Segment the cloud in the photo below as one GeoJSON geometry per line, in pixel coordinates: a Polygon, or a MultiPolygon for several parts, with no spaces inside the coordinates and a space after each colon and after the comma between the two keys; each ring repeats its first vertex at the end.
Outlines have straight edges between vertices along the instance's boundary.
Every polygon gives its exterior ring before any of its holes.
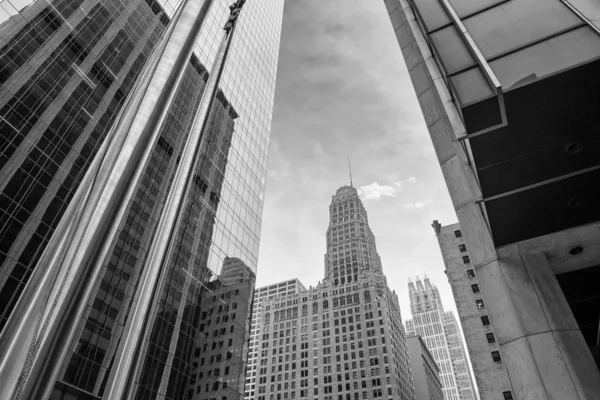
{"type": "Polygon", "coordinates": [[[416,182],[418,178],[412,177],[403,180],[397,181],[389,185],[381,185],[377,182],[362,186],[358,189],[359,195],[363,200],[372,200],[379,201],[383,197],[396,197],[397,193],[401,191],[406,183],[412,184],[416,182]]]}
{"type": "Polygon", "coordinates": [[[426,200],[418,201],[417,201],[413,203],[404,204],[403,207],[403,208],[408,209],[417,209],[425,207],[426,205],[433,204],[433,200],[429,199],[424,199],[426,200]]]}
{"type": "Polygon", "coordinates": [[[362,199],[367,200],[374,200],[379,201],[383,197],[395,197],[398,190],[395,186],[391,186],[381,185],[376,182],[371,183],[371,184],[360,187],[358,191],[362,199]]]}

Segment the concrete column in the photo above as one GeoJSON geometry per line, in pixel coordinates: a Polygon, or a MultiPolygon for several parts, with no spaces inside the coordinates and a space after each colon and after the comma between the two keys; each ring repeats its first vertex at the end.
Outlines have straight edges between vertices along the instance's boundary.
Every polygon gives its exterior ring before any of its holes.
{"type": "Polygon", "coordinates": [[[582,334],[544,253],[519,253],[516,245],[498,250],[499,259],[477,268],[476,273],[492,325],[497,336],[502,360],[505,364],[513,389],[514,399],[525,400],[552,399],[589,400],[600,399],[600,374],[582,334]]]}

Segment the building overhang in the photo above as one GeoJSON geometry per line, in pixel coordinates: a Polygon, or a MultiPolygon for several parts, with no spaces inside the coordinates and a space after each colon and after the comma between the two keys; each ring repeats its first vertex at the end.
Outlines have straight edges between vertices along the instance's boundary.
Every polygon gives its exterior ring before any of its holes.
{"type": "MultiPolygon", "coordinates": [[[[600,59],[528,84],[504,93],[507,125],[468,139],[495,244],[500,246],[595,222],[600,220],[600,177],[600,119],[597,114],[600,109],[600,59]]],[[[494,98],[490,98],[467,107],[462,111],[467,131],[480,129],[485,122],[494,119],[494,98]]]]}

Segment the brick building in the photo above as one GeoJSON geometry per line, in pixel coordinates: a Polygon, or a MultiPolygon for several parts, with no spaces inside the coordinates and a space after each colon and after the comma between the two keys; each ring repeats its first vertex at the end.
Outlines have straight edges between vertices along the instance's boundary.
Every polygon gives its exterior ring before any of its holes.
{"type": "Polygon", "coordinates": [[[256,386],[256,379],[260,337],[259,333],[261,328],[260,319],[262,315],[263,303],[266,300],[270,300],[274,298],[291,295],[306,291],[305,287],[297,278],[273,284],[256,289],[254,293],[254,298],[252,306],[252,318],[249,349],[248,360],[246,373],[245,398],[254,398],[256,386]]]}

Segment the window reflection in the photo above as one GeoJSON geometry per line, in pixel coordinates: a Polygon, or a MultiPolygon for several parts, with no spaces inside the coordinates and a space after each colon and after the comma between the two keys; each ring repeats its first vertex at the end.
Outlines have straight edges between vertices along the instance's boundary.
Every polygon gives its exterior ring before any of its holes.
{"type": "MultiPolygon", "coordinates": [[[[0,2],[0,132],[0,175],[3,179],[0,195],[0,330],[3,326],[55,228],[114,121],[156,43],[160,39],[179,1],[131,0],[64,0],[25,2],[0,2]],[[7,14],[7,7],[17,6],[7,14]]],[[[217,366],[221,380],[212,396],[230,397],[242,392],[245,337],[248,330],[247,312],[256,269],[270,126],[283,1],[257,0],[245,5],[209,124],[210,142],[192,180],[192,192],[185,205],[186,224],[180,232],[157,299],[158,309],[149,321],[150,334],[143,346],[144,362],[136,381],[138,398],[154,398],[158,392],[170,399],[188,398],[202,380],[195,353],[208,339],[199,334],[201,310],[211,307],[213,293],[240,292],[223,299],[230,307],[227,330],[223,353],[230,371],[217,366]],[[243,282],[231,282],[230,272],[243,273],[243,282]]],[[[105,261],[102,280],[89,306],[51,399],[96,399],[102,396],[136,288],[182,146],[201,95],[229,9],[229,0],[216,1],[160,132],[160,136],[105,261]]],[[[213,367],[210,384],[215,382],[213,367]]]]}

